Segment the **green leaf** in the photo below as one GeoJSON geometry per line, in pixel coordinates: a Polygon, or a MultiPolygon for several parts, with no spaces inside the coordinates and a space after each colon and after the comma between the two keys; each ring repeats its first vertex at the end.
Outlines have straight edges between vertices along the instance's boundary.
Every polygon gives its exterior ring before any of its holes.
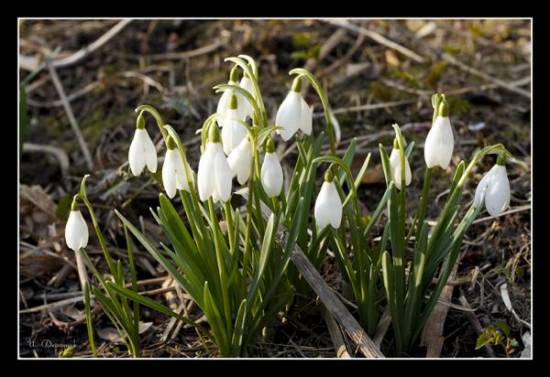
{"type": "Polygon", "coordinates": [[[510,337],[510,327],[503,321],[499,321],[496,321],[495,326],[502,331],[504,335],[508,338],[510,337]]]}
{"type": "Polygon", "coordinates": [[[248,297],[248,301],[252,304],[255,300],[255,296],[258,286],[266,267],[269,256],[274,244],[274,239],[277,228],[278,222],[276,217],[274,213],[272,213],[269,218],[266,229],[261,248],[260,252],[260,256],[259,263],[257,267],[257,271],[251,286],[248,297]]]}
{"type": "Polygon", "coordinates": [[[480,334],[476,341],[476,345],[475,350],[478,350],[483,347],[491,343],[492,339],[487,337],[483,332],[482,334],[480,334]]]}
{"type": "MultiPolygon", "coordinates": [[[[127,227],[134,236],[145,248],[170,274],[177,282],[191,294],[193,291],[193,287],[190,287],[188,283],[182,276],[174,267],[151,243],[138,229],[119,212],[115,209],[115,213],[122,221],[127,227]]],[[[200,301],[196,303],[200,305],[200,301]]]]}
{"type": "MultiPolygon", "coordinates": [[[[357,140],[356,138],[353,138],[352,141],[346,150],[342,159],[342,160],[346,166],[350,167],[356,152],[357,140]]],[[[346,178],[344,170],[339,173],[338,181],[340,186],[342,186],[346,178]]]]}
{"type": "Polygon", "coordinates": [[[129,299],[139,303],[165,315],[176,318],[190,324],[194,324],[195,323],[182,316],[173,311],[167,307],[148,297],[142,295],[132,290],[116,284],[112,282],[107,282],[107,284],[110,288],[129,299]]]}
{"type": "Polygon", "coordinates": [[[87,332],[89,341],[90,349],[93,355],[97,357],[95,342],[93,332],[93,327],[91,310],[90,299],[89,285],[90,284],[86,283],[84,289],[85,316],[86,320],[87,332]]]}
{"type": "Polygon", "coordinates": [[[243,299],[240,305],[237,313],[237,317],[235,323],[235,327],[232,338],[232,342],[231,342],[237,353],[239,352],[242,344],[244,330],[246,321],[247,305],[246,306],[247,300],[243,299]]]}

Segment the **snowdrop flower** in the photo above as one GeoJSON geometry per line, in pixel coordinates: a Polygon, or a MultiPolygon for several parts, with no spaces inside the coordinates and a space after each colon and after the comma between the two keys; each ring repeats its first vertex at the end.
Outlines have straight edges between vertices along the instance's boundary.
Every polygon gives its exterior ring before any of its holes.
{"type": "MultiPolygon", "coordinates": [[[[245,104],[249,104],[247,100],[244,96],[239,93],[232,90],[225,90],[222,94],[218,103],[216,112],[222,119],[226,114],[226,113],[230,108],[231,99],[232,95],[235,95],[240,106],[238,112],[238,119],[245,121],[247,114],[248,116],[247,110],[248,110],[245,104]]],[[[231,70],[229,79],[228,84],[233,85],[240,85],[238,81],[238,66],[236,66],[231,70]]],[[[219,127],[224,127],[221,123],[219,127]]]]}
{"type": "Polygon", "coordinates": [[[264,190],[269,197],[275,197],[280,195],[283,185],[283,171],[278,157],[275,151],[274,143],[270,137],[266,144],[266,152],[261,169],[261,180],[264,190]]]}
{"type": "Polygon", "coordinates": [[[208,139],[204,151],[201,156],[199,163],[197,178],[197,186],[200,200],[205,201],[211,197],[215,201],[227,201],[231,198],[232,178],[232,172],[223,151],[219,130],[216,124],[212,124],[209,131],[208,139]]]}
{"type": "MultiPolygon", "coordinates": [[[[397,188],[401,191],[401,163],[400,152],[397,140],[398,139],[394,139],[393,147],[389,159],[392,177],[397,188]]],[[[405,185],[407,186],[411,184],[412,176],[410,166],[406,156],[405,157],[405,185]]]]}
{"type": "Polygon", "coordinates": [[[330,224],[335,229],[339,228],[342,218],[343,205],[335,184],[333,175],[329,170],[325,175],[325,179],[315,203],[314,211],[314,215],[317,226],[321,230],[330,224]]]}
{"type": "Polygon", "coordinates": [[[72,202],[70,214],[66,224],[65,231],[65,238],[67,246],[74,251],[77,252],[82,248],[86,247],[88,243],[89,234],[87,225],[80,211],[77,206],[75,197],[72,202]]]}
{"type": "Polygon", "coordinates": [[[484,203],[487,210],[491,216],[496,216],[508,208],[510,200],[510,186],[505,165],[505,159],[503,156],[499,156],[496,163],[485,175],[479,183],[475,193],[474,201],[474,205],[478,206],[484,203]]]}
{"type": "Polygon", "coordinates": [[[242,185],[246,183],[250,176],[252,168],[252,149],[248,137],[245,137],[236,148],[232,150],[227,159],[230,168],[233,176],[237,176],[238,183],[242,185]]]}
{"type": "Polygon", "coordinates": [[[241,142],[246,137],[247,131],[246,127],[242,124],[242,120],[238,110],[238,101],[236,96],[232,94],[231,99],[230,107],[221,118],[219,123],[222,128],[221,135],[223,143],[223,150],[228,156],[241,142]]]}
{"type": "Polygon", "coordinates": [[[131,172],[135,176],[140,176],[146,166],[151,173],[155,173],[157,169],[157,155],[155,147],[150,137],[145,128],[145,122],[142,114],[138,114],[138,118],[135,133],[128,152],[128,159],[131,172]]]}
{"type": "Polygon", "coordinates": [[[287,95],[280,106],[277,113],[275,125],[283,128],[277,131],[280,134],[284,141],[288,141],[300,128],[305,134],[310,135],[312,131],[312,110],[306,102],[300,93],[301,87],[301,80],[299,77],[294,80],[291,91],[287,95]]]}
{"type": "MultiPolygon", "coordinates": [[[[249,101],[242,95],[242,101],[239,102],[239,104],[242,108],[241,113],[246,115],[244,121],[248,117],[252,118],[253,114],[253,108],[249,101]]],[[[240,87],[247,91],[253,96],[255,92],[253,83],[246,73],[245,73],[239,84],[240,87]]]]}
{"type": "MultiPolygon", "coordinates": [[[[169,137],[167,143],[167,149],[162,170],[162,179],[165,190],[168,197],[172,199],[175,195],[177,190],[184,190],[190,193],[190,190],[185,171],[185,167],[180,154],[172,137],[169,137]]],[[[193,183],[193,173],[189,165],[187,163],[187,169],[189,169],[190,179],[193,183]]]]}
{"type": "Polygon", "coordinates": [[[424,151],[425,160],[428,168],[439,166],[444,169],[448,167],[450,163],[453,151],[454,143],[453,133],[449,117],[449,106],[447,102],[443,97],[440,104],[439,103],[438,113],[428,134],[425,142],[424,151]]]}

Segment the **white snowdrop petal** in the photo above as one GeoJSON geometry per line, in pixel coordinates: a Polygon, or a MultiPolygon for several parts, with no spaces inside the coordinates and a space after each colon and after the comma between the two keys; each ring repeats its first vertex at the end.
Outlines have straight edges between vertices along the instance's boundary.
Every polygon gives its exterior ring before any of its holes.
{"type": "MultiPolygon", "coordinates": [[[[231,97],[234,93],[234,91],[232,90],[225,90],[222,94],[218,102],[216,113],[221,117],[223,117],[230,108],[231,97]]],[[[228,84],[233,85],[237,85],[239,84],[235,82],[230,80],[228,84]]],[[[219,123],[220,127],[223,127],[223,124],[219,123]]]]}
{"type": "Polygon", "coordinates": [[[246,90],[251,94],[253,95],[254,93],[254,86],[252,82],[248,77],[245,76],[244,75],[239,84],[241,88],[245,89],[246,90]]]}
{"type": "Polygon", "coordinates": [[[309,135],[311,135],[312,129],[312,114],[313,116],[312,110],[307,103],[302,97],[301,99],[301,117],[300,128],[304,134],[309,135]]]}
{"type": "Polygon", "coordinates": [[[197,177],[197,188],[199,195],[200,201],[205,201],[211,196],[214,191],[214,179],[213,175],[214,169],[214,156],[216,147],[221,145],[218,143],[207,143],[203,153],[200,158],[199,163],[197,177]]]}
{"type": "Polygon", "coordinates": [[[331,182],[329,186],[327,197],[327,208],[329,211],[329,217],[330,223],[334,229],[339,228],[341,222],[342,216],[342,203],[334,182],[331,182]]]}
{"type": "Polygon", "coordinates": [[[316,222],[320,230],[324,229],[329,224],[335,229],[340,226],[342,215],[342,203],[337,191],[336,187],[333,182],[327,182],[325,181],[321,188],[314,207],[314,214],[316,222]]]}
{"type": "Polygon", "coordinates": [[[128,159],[131,172],[134,176],[138,176],[142,173],[144,169],[146,164],[144,152],[144,143],[147,137],[145,129],[136,129],[129,150],[128,155],[128,159]]]}
{"type": "Polygon", "coordinates": [[[74,251],[87,246],[89,234],[87,225],[80,211],[78,210],[71,210],[65,229],[65,238],[67,246],[74,251]]]}
{"type": "Polygon", "coordinates": [[[247,131],[245,126],[238,121],[234,120],[231,120],[225,124],[224,128],[222,128],[221,134],[223,145],[223,150],[226,155],[229,155],[240,143],[246,137],[247,131]]]}
{"type": "Polygon", "coordinates": [[[251,170],[252,157],[252,153],[251,146],[246,136],[237,147],[230,154],[227,159],[229,165],[233,176],[237,175],[238,184],[244,185],[250,176],[251,170]]]}
{"type": "Polygon", "coordinates": [[[283,174],[282,167],[279,160],[278,156],[274,153],[266,153],[264,159],[261,169],[261,180],[264,190],[269,197],[274,197],[280,195],[283,185],[283,174]]]}
{"type": "Polygon", "coordinates": [[[173,198],[176,193],[176,177],[175,170],[176,172],[177,155],[177,151],[174,149],[169,149],[166,153],[162,169],[162,179],[164,188],[168,197],[173,198]]]}
{"type": "Polygon", "coordinates": [[[486,190],[491,180],[492,172],[493,174],[494,168],[493,168],[487,172],[482,178],[478,184],[477,188],[476,189],[473,204],[474,206],[478,206],[484,203],[485,196],[486,194],[486,190]]]}
{"type": "Polygon", "coordinates": [[[328,213],[326,207],[325,200],[325,196],[322,188],[315,202],[314,213],[315,221],[319,230],[324,229],[329,224],[329,220],[328,213]]]}
{"type": "Polygon", "coordinates": [[[224,202],[229,200],[231,196],[232,182],[232,174],[231,169],[223,152],[222,148],[219,143],[213,144],[215,148],[213,156],[214,169],[212,174],[214,178],[214,189],[216,192],[216,198],[224,202]]]}
{"type": "Polygon", "coordinates": [[[509,206],[510,198],[510,186],[505,166],[497,165],[492,169],[494,169],[490,183],[487,188],[485,199],[485,203],[487,210],[491,216],[495,216],[501,213],[509,206]]]}
{"type": "Polygon", "coordinates": [[[454,138],[450,121],[448,117],[437,117],[426,138],[424,151],[426,164],[429,167],[439,166],[445,169],[449,166],[451,160],[454,147],[454,138]]]}
{"type": "MultiPolygon", "coordinates": [[[[399,149],[393,148],[389,158],[392,177],[396,186],[400,190],[401,188],[401,162],[399,149]]],[[[406,186],[410,185],[412,179],[412,175],[409,162],[405,157],[405,184],[406,186]]]]}
{"type": "Polygon", "coordinates": [[[301,116],[302,103],[301,102],[302,98],[300,94],[294,91],[290,91],[278,109],[275,122],[276,126],[283,127],[278,132],[285,141],[288,141],[296,132],[299,128],[302,119],[301,116]]]}
{"type": "Polygon", "coordinates": [[[157,152],[154,144],[152,140],[149,136],[145,130],[146,137],[143,143],[143,152],[146,165],[148,170],[152,173],[156,173],[158,165],[157,152]]]}
{"type": "MultiPolygon", "coordinates": [[[[243,107],[243,112],[245,115],[245,119],[246,117],[247,116],[252,117],[253,113],[253,108],[249,101],[242,95],[239,92],[240,98],[241,96],[242,101],[239,102],[239,107],[243,107]]],[[[241,88],[245,89],[247,91],[252,95],[254,95],[254,87],[252,82],[249,78],[245,77],[243,77],[240,82],[239,84],[241,88]]]]}
{"type": "Polygon", "coordinates": [[[175,162],[175,178],[176,188],[179,190],[184,190],[188,191],[188,186],[185,174],[183,163],[178,152],[177,159],[175,162]]]}
{"type": "Polygon", "coordinates": [[[179,161],[179,163],[177,169],[177,174],[176,185],[178,189],[184,190],[190,193],[190,189],[185,170],[185,166],[186,166],[189,173],[189,178],[192,183],[194,183],[194,173],[192,169],[186,161],[184,166],[184,164],[180,156],[179,161]]]}

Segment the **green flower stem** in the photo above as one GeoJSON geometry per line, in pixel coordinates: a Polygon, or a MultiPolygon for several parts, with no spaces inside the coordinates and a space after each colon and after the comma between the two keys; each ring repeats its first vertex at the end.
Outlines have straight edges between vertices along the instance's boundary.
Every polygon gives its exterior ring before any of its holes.
{"type": "MultiPolygon", "coordinates": [[[[222,298],[225,315],[226,325],[227,332],[231,332],[232,328],[231,321],[231,314],[229,298],[229,288],[227,282],[227,275],[225,261],[222,252],[220,241],[222,235],[217,232],[217,227],[212,227],[216,258],[221,287],[222,298]]],[[[212,198],[208,198],[208,205],[210,217],[213,224],[218,222],[214,209],[214,204],[212,198]]]]}
{"type": "Polygon", "coordinates": [[[233,219],[232,208],[229,200],[223,205],[228,237],[229,242],[230,250],[232,254],[236,251],[232,250],[234,243],[236,235],[234,233],[234,224],[233,219]]]}
{"type": "Polygon", "coordinates": [[[307,70],[302,68],[297,68],[290,71],[288,75],[296,75],[306,77],[310,82],[316,91],[322,103],[325,119],[327,126],[327,133],[329,140],[330,150],[332,155],[336,155],[336,144],[334,128],[330,114],[330,108],[327,96],[321,85],[317,79],[307,70]]]}
{"type": "Polygon", "coordinates": [[[113,262],[112,257],[106,245],[105,239],[100,229],[95,212],[92,205],[88,199],[86,192],[86,181],[90,174],[86,174],[83,178],[81,182],[80,193],[80,197],[86,206],[90,215],[94,229],[99,241],[101,248],[103,252],[110,271],[113,276],[116,276],[116,268],[113,262]]]}
{"type": "Polygon", "coordinates": [[[416,226],[416,239],[420,238],[419,237],[420,230],[425,218],[427,207],[429,195],[429,191],[431,184],[432,168],[426,167],[424,178],[423,186],[420,205],[415,219],[408,235],[407,240],[409,239],[416,226]]]}
{"type": "Polygon", "coordinates": [[[160,131],[163,137],[165,143],[166,145],[167,140],[167,136],[168,136],[166,131],[164,128],[165,124],[163,119],[159,112],[152,106],[150,105],[145,104],[138,106],[135,110],[135,112],[139,114],[144,114],[142,113],[146,112],[153,116],[160,131]]]}

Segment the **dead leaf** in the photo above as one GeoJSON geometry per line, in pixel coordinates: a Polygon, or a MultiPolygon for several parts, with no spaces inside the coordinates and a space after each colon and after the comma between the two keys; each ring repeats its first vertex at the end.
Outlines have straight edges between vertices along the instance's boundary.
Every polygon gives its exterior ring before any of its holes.
{"type": "Polygon", "coordinates": [[[104,340],[108,341],[112,343],[122,343],[122,339],[115,328],[111,327],[106,327],[104,328],[97,328],[97,333],[100,338],[104,340]]]}
{"type": "Polygon", "coordinates": [[[41,186],[37,185],[32,186],[24,185],[20,185],[20,193],[23,205],[25,200],[30,202],[44,213],[50,216],[52,220],[55,220],[56,218],[55,214],[56,208],[55,204],[49,195],[45,192],[41,186]]]}
{"type": "Polygon", "coordinates": [[[368,168],[363,177],[362,182],[364,184],[370,184],[381,183],[385,181],[382,165],[378,164],[373,168],[368,168]]]}
{"type": "Polygon", "coordinates": [[[392,66],[398,67],[400,64],[400,62],[397,56],[393,50],[386,50],[385,53],[385,58],[387,63],[392,66]]]}
{"type": "MultiPolygon", "coordinates": [[[[97,331],[98,336],[102,339],[116,344],[122,343],[122,338],[116,329],[112,327],[107,327],[103,328],[98,328],[97,331]]],[[[153,322],[143,322],[139,321],[139,328],[138,332],[141,334],[148,330],[153,324],[153,322]]]]}

